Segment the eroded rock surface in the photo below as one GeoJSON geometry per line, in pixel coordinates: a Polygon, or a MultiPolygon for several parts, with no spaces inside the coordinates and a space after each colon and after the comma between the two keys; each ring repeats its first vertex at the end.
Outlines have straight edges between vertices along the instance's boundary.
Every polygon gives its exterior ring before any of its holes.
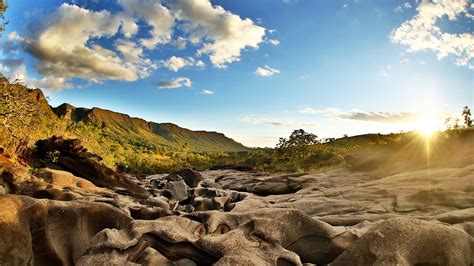
{"type": "Polygon", "coordinates": [[[474,245],[472,237],[465,232],[461,230],[436,223],[404,218],[395,218],[383,222],[378,226],[367,233],[333,262],[334,266],[343,265],[470,265],[474,259],[474,245]]]}
{"type": "Polygon", "coordinates": [[[91,238],[105,228],[124,228],[132,220],[118,209],[107,204],[82,201],[62,201],[39,199],[16,195],[5,195],[0,197],[0,265],[72,265],[80,258],[87,247],[91,238]]]}
{"type": "Polygon", "coordinates": [[[474,157],[455,163],[456,167],[433,166],[429,169],[421,167],[410,168],[405,164],[387,164],[375,169],[366,166],[366,160],[373,160],[359,155],[351,159],[353,169],[337,169],[325,173],[281,175],[223,170],[197,172],[189,169],[168,175],[155,175],[139,178],[119,173],[102,165],[76,142],[55,141],[44,146],[45,154],[57,156],[52,162],[45,163],[34,171],[14,164],[0,156],[0,194],[7,194],[0,197],[0,265],[32,264],[39,265],[63,264],[94,265],[209,265],[300,265],[304,263],[342,265],[472,265],[474,261],[474,157]]]}

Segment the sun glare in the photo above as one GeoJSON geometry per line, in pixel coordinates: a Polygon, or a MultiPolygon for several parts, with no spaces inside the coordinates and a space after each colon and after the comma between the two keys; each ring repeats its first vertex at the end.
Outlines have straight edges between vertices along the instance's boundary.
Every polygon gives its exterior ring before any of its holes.
{"type": "Polygon", "coordinates": [[[431,138],[436,131],[440,130],[439,125],[439,121],[436,120],[433,116],[429,114],[427,114],[420,116],[420,117],[416,123],[416,125],[417,131],[421,134],[426,138],[431,138]]]}

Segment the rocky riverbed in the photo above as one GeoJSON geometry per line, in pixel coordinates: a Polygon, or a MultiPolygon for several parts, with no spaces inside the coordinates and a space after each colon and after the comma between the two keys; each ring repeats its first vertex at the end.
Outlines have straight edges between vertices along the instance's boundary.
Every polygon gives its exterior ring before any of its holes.
{"type": "MultiPolygon", "coordinates": [[[[5,157],[0,157],[0,260],[0,265],[138,265],[300,265],[304,264],[363,265],[473,265],[474,258],[474,156],[454,160],[447,165],[413,166],[409,161],[383,165],[372,169],[342,168],[318,174],[271,174],[222,170],[198,172],[188,169],[173,174],[138,177],[116,172],[100,163],[77,143],[57,139],[45,144],[38,152],[39,167],[34,169],[15,164],[5,157]],[[42,161],[52,150],[57,158],[52,162],[42,161]]],[[[364,161],[371,156],[360,156],[364,161]]]]}

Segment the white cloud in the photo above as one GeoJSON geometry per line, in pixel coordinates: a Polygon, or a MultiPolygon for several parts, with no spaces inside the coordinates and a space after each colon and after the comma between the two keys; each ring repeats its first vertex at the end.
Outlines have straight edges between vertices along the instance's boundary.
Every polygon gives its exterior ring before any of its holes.
{"type": "Polygon", "coordinates": [[[307,107],[308,108],[303,108],[297,111],[300,113],[307,114],[321,114],[326,113],[326,110],[323,110],[315,109],[307,107]]]}
{"type": "Polygon", "coordinates": [[[269,39],[268,42],[269,43],[276,46],[280,44],[280,41],[276,39],[269,39]]]}
{"type": "MultiPolygon", "coordinates": [[[[66,83],[75,77],[97,83],[107,80],[133,81],[149,76],[152,71],[157,68],[157,63],[165,66],[173,72],[187,66],[206,67],[203,61],[191,57],[183,58],[175,56],[164,61],[152,62],[148,53],[161,45],[170,44],[179,49],[185,49],[188,42],[193,44],[197,56],[208,55],[213,66],[224,69],[229,64],[240,59],[242,51],[246,49],[257,49],[264,39],[266,28],[256,25],[250,18],[242,18],[219,6],[213,6],[209,0],[179,1],[166,1],[164,5],[158,0],[117,0],[118,5],[124,10],[112,11],[95,11],[74,5],[65,3],[52,13],[41,19],[41,23],[30,26],[25,36],[20,36],[16,31],[0,42],[4,55],[24,50],[37,59],[37,64],[34,68],[38,74],[51,81],[43,84],[66,83]],[[182,35],[173,40],[174,27],[179,27],[182,35]],[[142,29],[148,31],[146,38],[139,33],[142,29]],[[112,40],[112,45],[102,44],[112,40]]],[[[69,82],[67,85],[54,87],[69,87],[69,82]]]]}
{"type": "Polygon", "coordinates": [[[137,46],[134,42],[127,40],[120,39],[115,42],[115,48],[123,55],[124,59],[130,62],[140,62],[145,59],[142,58],[143,53],[143,49],[142,48],[137,46]]]}
{"type": "Polygon", "coordinates": [[[262,68],[263,67],[258,67],[255,72],[255,74],[266,77],[274,76],[272,75],[276,74],[280,73],[280,71],[276,69],[272,68],[267,65],[266,65],[262,68]]]}
{"type": "Polygon", "coordinates": [[[197,62],[196,60],[195,66],[203,68],[204,66],[205,68],[205,63],[203,61],[199,60],[197,62]]]}
{"type": "Polygon", "coordinates": [[[25,65],[23,59],[2,59],[0,62],[0,72],[11,81],[18,80],[24,84],[30,87],[37,88],[48,88],[54,90],[59,90],[66,89],[72,87],[72,84],[68,83],[65,79],[59,78],[55,78],[45,77],[41,79],[31,78],[28,76],[25,65]]]}
{"type": "Polygon", "coordinates": [[[371,112],[360,110],[354,110],[349,113],[342,113],[338,115],[339,118],[344,119],[358,120],[367,121],[381,122],[396,123],[407,122],[412,120],[417,117],[414,113],[401,112],[371,112]]]}
{"type": "Polygon", "coordinates": [[[162,64],[171,71],[177,72],[178,70],[182,68],[193,64],[191,61],[181,57],[172,56],[167,60],[163,61],[162,64]]]}
{"type": "Polygon", "coordinates": [[[195,59],[191,57],[185,58],[175,56],[171,56],[169,59],[160,61],[161,65],[169,69],[170,71],[177,72],[182,68],[189,66],[205,67],[205,63],[204,62],[200,60],[196,61],[195,59]]]}
{"type": "Polygon", "coordinates": [[[174,42],[174,43],[177,48],[177,49],[181,50],[186,49],[186,46],[187,42],[185,38],[181,36],[179,36],[174,42]]]}
{"type": "Polygon", "coordinates": [[[160,1],[152,0],[119,0],[118,2],[130,16],[137,16],[145,20],[152,28],[149,32],[151,36],[150,38],[144,38],[140,40],[141,44],[148,49],[154,49],[159,44],[167,43],[171,41],[172,34],[175,21],[174,17],[167,8],[160,4],[160,1]]]}
{"type": "Polygon", "coordinates": [[[203,47],[198,50],[198,55],[208,54],[213,65],[219,68],[224,68],[230,63],[240,60],[241,51],[246,48],[258,48],[265,34],[265,28],[257,25],[249,18],[243,19],[219,6],[213,6],[209,0],[197,0],[193,1],[179,1],[171,2],[170,6],[179,20],[187,21],[187,23],[183,28],[190,34],[189,40],[194,43],[204,40],[203,47]]]}
{"type": "Polygon", "coordinates": [[[126,38],[130,38],[136,34],[138,32],[139,28],[134,18],[124,13],[118,15],[121,21],[121,27],[120,29],[126,38]]]}
{"type": "Polygon", "coordinates": [[[278,119],[261,117],[251,116],[245,116],[247,117],[239,118],[239,121],[244,123],[257,125],[261,124],[274,126],[277,127],[300,128],[317,127],[318,125],[310,123],[304,123],[293,121],[285,121],[278,119]]]}
{"type": "Polygon", "coordinates": [[[1,74],[11,80],[19,79],[20,80],[24,80],[26,75],[26,67],[23,60],[21,59],[16,58],[14,59],[1,59],[0,62],[0,70],[1,74]]]}
{"type": "Polygon", "coordinates": [[[317,114],[323,115],[328,118],[337,119],[345,119],[367,121],[377,122],[398,123],[411,121],[417,117],[417,115],[413,113],[407,112],[377,112],[354,109],[350,112],[345,112],[336,108],[317,109],[309,108],[305,108],[298,110],[299,113],[316,115],[317,114]]]}
{"type": "Polygon", "coordinates": [[[24,38],[19,35],[16,31],[13,31],[8,34],[8,40],[11,41],[24,41],[24,38]]]}
{"type": "Polygon", "coordinates": [[[210,90],[206,89],[205,89],[201,91],[201,93],[206,95],[210,95],[214,94],[214,92],[210,90]]]}
{"type": "Polygon", "coordinates": [[[408,2],[405,3],[396,7],[395,10],[396,11],[398,12],[402,12],[403,10],[412,8],[412,5],[408,2]]]}
{"type": "Polygon", "coordinates": [[[178,77],[178,78],[167,81],[161,81],[158,83],[158,87],[161,89],[174,89],[182,87],[191,87],[192,85],[192,83],[190,79],[185,77],[178,77]]]}
{"type": "Polygon", "coordinates": [[[437,24],[440,19],[446,17],[451,21],[456,21],[464,14],[466,20],[474,21],[474,15],[471,13],[468,0],[459,0],[455,1],[449,0],[440,0],[435,2],[426,1],[422,1],[417,8],[418,13],[412,19],[405,22],[391,33],[390,37],[392,42],[401,44],[407,46],[409,52],[413,52],[431,50],[437,54],[438,60],[450,55],[455,56],[455,62],[457,65],[464,66],[474,69],[474,35],[469,31],[461,33],[451,33],[443,32],[437,24]]]}
{"type": "Polygon", "coordinates": [[[131,81],[148,76],[151,62],[141,59],[141,50],[129,42],[123,41],[117,42],[117,46],[124,57],[119,56],[116,52],[105,48],[92,41],[97,38],[109,38],[117,34],[121,23],[120,19],[105,11],[95,12],[72,5],[62,4],[57,11],[44,21],[49,22],[33,35],[25,38],[26,50],[40,61],[35,69],[48,80],[57,79],[57,83],[76,77],[96,82],[109,79],[131,81]]]}

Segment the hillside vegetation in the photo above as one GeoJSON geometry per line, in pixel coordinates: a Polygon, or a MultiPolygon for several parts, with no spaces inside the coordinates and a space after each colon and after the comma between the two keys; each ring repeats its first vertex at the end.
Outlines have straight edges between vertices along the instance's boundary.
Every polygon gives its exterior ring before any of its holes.
{"type": "Polygon", "coordinates": [[[30,89],[18,82],[10,82],[5,78],[0,78],[0,84],[2,97],[0,103],[0,146],[8,152],[20,158],[26,158],[37,140],[50,137],[54,135],[66,138],[77,138],[83,141],[84,145],[92,152],[101,156],[105,164],[111,167],[121,166],[132,171],[147,173],[170,171],[189,166],[200,168],[215,164],[217,158],[232,153],[248,152],[248,148],[221,133],[189,130],[170,123],[162,123],[148,122],[139,118],[134,118],[124,114],[98,108],[76,108],[68,104],[64,104],[55,108],[51,108],[40,89],[30,89]]]}
{"type": "Polygon", "coordinates": [[[160,123],[150,122],[123,114],[98,108],[77,108],[68,104],[63,104],[55,108],[51,108],[41,91],[29,89],[17,82],[10,83],[3,77],[0,81],[2,97],[0,103],[0,146],[21,160],[28,162],[28,155],[35,149],[34,144],[37,140],[57,136],[80,139],[89,151],[100,156],[104,164],[110,167],[138,174],[149,174],[175,171],[187,167],[191,167],[199,170],[229,168],[274,172],[318,172],[346,165],[354,167],[372,167],[389,162],[408,161],[424,166],[427,159],[432,163],[442,162],[444,156],[456,157],[473,148],[474,141],[474,130],[470,128],[456,127],[445,132],[438,132],[430,140],[415,132],[391,134],[387,135],[374,134],[323,140],[312,134],[296,129],[288,139],[282,138],[275,149],[249,149],[220,133],[214,132],[188,130],[170,123],[160,123]]]}

